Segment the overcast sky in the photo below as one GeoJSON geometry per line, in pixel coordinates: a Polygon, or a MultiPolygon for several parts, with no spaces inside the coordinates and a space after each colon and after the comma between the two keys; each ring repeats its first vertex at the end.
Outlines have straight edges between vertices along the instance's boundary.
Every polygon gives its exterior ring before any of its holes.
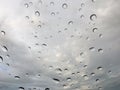
{"type": "Polygon", "coordinates": [[[0,62],[0,90],[45,90],[45,88],[50,88],[50,90],[120,90],[120,45],[119,47],[120,41],[120,11],[119,13],[120,5],[120,0],[0,0],[0,62]],[[23,87],[25,89],[19,89],[19,87],[23,87]]]}

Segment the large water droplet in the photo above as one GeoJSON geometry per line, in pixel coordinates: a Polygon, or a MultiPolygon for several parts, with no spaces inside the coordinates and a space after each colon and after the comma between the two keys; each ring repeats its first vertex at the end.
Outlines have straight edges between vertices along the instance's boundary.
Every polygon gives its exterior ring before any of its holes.
{"type": "Polygon", "coordinates": [[[95,14],[93,14],[90,16],[90,20],[93,21],[97,19],[97,15],[95,14]]]}
{"type": "Polygon", "coordinates": [[[65,2],[62,6],[63,10],[64,9],[68,8],[68,6],[65,2]]]}

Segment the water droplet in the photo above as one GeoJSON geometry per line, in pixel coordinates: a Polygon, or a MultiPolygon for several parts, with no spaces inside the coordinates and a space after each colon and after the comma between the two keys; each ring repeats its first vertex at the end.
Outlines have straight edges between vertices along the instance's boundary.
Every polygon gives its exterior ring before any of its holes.
{"type": "Polygon", "coordinates": [[[4,35],[5,35],[5,31],[1,31],[1,34],[4,35]]]}
{"type": "Polygon", "coordinates": [[[81,7],[84,7],[86,5],[83,3],[81,3],[81,7]]]}
{"type": "Polygon", "coordinates": [[[48,45],[44,43],[41,45],[46,46],[48,45]]]}
{"type": "Polygon", "coordinates": [[[69,77],[68,76],[67,81],[71,81],[71,78],[69,77]]]}
{"type": "Polygon", "coordinates": [[[64,29],[65,31],[69,29],[67,28],[64,29]]]}
{"type": "Polygon", "coordinates": [[[95,14],[93,14],[90,16],[90,20],[93,21],[97,19],[97,15],[95,14]]]}
{"type": "Polygon", "coordinates": [[[68,24],[68,25],[72,25],[73,23],[73,21],[69,21],[68,24]]]}
{"type": "Polygon", "coordinates": [[[18,76],[14,76],[15,79],[20,79],[20,77],[18,76]]]}
{"type": "Polygon", "coordinates": [[[50,2],[50,5],[53,6],[54,4],[54,2],[50,2]]]}
{"type": "Polygon", "coordinates": [[[53,12],[50,14],[53,16],[55,16],[55,13],[53,12]]]}
{"type": "Polygon", "coordinates": [[[36,16],[40,16],[40,12],[39,11],[35,11],[35,14],[36,16]]]}
{"type": "Polygon", "coordinates": [[[82,66],[85,68],[87,68],[87,65],[82,66]]]}
{"type": "Polygon", "coordinates": [[[101,49],[98,49],[99,54],[100,53],[103,53],[103,49],[99,48],[101,49]]]}
{"type": "Polygon", "coordinates": [[[81,8],[77,9],[80,11],[83,9],[81,8]]]}
{"type": "Polygon", "coordinates": [[[24,87],[19,87],[19,90],[25,90],[24,87]]]}
{"type": "Polygon", "coordinates": [[[29,7],[28,3],[26,3],[24,4],[27,9],[29,7]]]}
{"type": "Polygon", "coordinates": [[[36,27],[40,28],[43,26],[39,25],[36,27]]]}
{"type": "Polygon", "coordinates": [[[99,79],[96,79],[97,84],[99,81],[99,79]]]}
{"type": "Polygon", "coordinates": [[[99,34],[99,37],[102,38],[104,36],[101,34],[99,34]]]}
{"type": "Polygon", "coordinates": [[[97,28],[93,28],[93,30],[91,31],[95,32],[99,29],[97,28]]]}
{"type": "Polygon", "coordinates": [[[50,88],[45,88],[45,90],[50,90],[50,88]]]}
{"type": "Polygon", "coordinates": [[[82,52],[81,51],[80,56],[83,56],[85,54],[82,52]]]}
{"type": "Polygon", "coordinates": [[[7,52],[8,50],[6,46],[3,46],[2,49],[4,52],[7,52]]]}
{"type": "Polygon", "coordinates": [[[99,70],[102,70],[103,68],[101,66],[96,68],[99,70]]]}
{"type": "Polygon", "coordinates": [[[95,51],[95,48],[94,47],[90,47],[89,50],[91,51],[95,51]]]}
{"type": "Polygon", "coordinates": [[[60,81],[59,79],[55,78],[52,79],[57,83],[61,82],[60,81]]]}
{"type": "Polygon", "coordinates": [[[64,9],[68,8],[68,6],[65,2],[62,6],[63,10],[64,9]]]}
{"type": "Polygon", "coordinates": [[[98,87],[98,90],[102,90],[102,87],[98,87]]]}
{"type": "Polygon", "coordinates": [[[80,18],[83,19],[84,17],[84,15],[81,15],[80,18]]]}
{"type": "Polygon", "coordinates": [[[96,0],[92,0],[92,2],[96,2],[96,0]]]}
{"type": "Polygon", "coordinates": [[[33,2],[29,2],[29,5],[32,6],[33,4],[33,2]]]}
{"type": "Polygon", "coordinates": [[[92,71],[91,76],[95,76],[95,73],[93,72],[92,71]]]}
{"type": "Polygon", "coordinates": [[[110,69],[108,72],[109,74],[113,72],[111,71],[110,69]]]}
{"type": "Polygon", "coordinates": [[[86,80],[88,80],[88,76],[86,75],[85,75],[82,77],[86,80]]]}
{"type": "Polygon", "coordinates": [[[1,55],[0,57],[0,63],[4,62],[3,61],[3,57],[1,55]]]}

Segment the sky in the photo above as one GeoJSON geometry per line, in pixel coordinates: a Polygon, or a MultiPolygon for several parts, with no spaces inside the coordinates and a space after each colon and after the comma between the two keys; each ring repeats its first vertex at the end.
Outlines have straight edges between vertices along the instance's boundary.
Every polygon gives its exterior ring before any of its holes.
{"type": "Polygon", "coordinates": [[[120,15],[119,11],[120,5],[120,0],[0,0],[0,90],[120,90],[120,59],[120,45],[119,47],[120,39],[120,24],[120,15]]]}

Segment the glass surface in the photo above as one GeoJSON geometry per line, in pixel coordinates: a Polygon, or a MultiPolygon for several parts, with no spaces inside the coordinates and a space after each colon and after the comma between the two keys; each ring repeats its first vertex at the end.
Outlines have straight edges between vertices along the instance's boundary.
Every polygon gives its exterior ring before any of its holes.
{"type": "Polygon", "coordinates": [[[120,11],[119,13],[120,5],[120,0],[0,0],[0,90],[120,90],[120,11]]]}

